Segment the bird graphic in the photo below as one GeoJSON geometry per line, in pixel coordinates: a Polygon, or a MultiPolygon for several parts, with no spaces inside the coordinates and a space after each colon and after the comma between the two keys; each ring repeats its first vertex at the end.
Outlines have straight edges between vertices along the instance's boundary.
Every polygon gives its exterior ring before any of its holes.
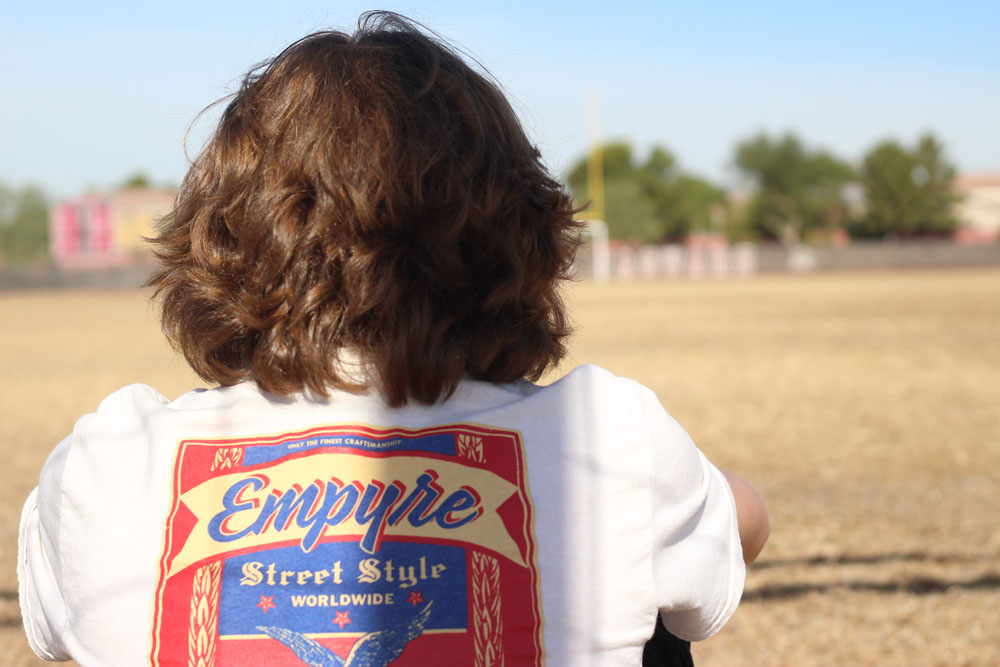
{"type": "Polygon", "coordinates": [[[316,641],[298,632],[289,629],[271,626],[257,626],[256,629],[263,632],[287,646],[304,663],[313,667],[385,667],[398,658],[408,643],[423,633],[424,626],[429,618],[432,602],[428,602],[426,606],[419,612],[404,626],[367,633],[355,642],[346,658],[342,658],[316,641]]]}

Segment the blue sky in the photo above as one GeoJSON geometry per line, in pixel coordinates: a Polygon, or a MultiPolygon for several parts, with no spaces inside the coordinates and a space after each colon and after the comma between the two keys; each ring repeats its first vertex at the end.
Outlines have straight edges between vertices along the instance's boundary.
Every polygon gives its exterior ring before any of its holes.
{"type": "MultiPolygon", "coordinates": [[[[362,10],[377,8],[393,9],[421,21],[472,54],[501,81],[553,172],[560,174],[587,148],[587,90],[600,91],[602,137],[631,140],[641,152],[656,142],[672,150],[686,169],[723,183],[736,184],[731,158],[735,142],[759,132],[796,131],[807,143],[855,160],[877,141],[892,137],[911,144],[922,131],[933,131],[942,139],[951,158],[965,171],[1000,170],[1000,2],[703,2],[418,2],[368,3],[306,0],[223,2],[9,2],[0,8],[0,181],[15,185],[34,182],[56,197],[117,183],[134,170],[143,170],[159,182],[180,182],[186,166],[182,143],[187,125],[203,107],[231,91],[246,70],[304,34],[319,28],[351,28],[362,10]]],[[[194,152],[213,122],[211,114],[190,133],[188,148],[194,152]]]]}

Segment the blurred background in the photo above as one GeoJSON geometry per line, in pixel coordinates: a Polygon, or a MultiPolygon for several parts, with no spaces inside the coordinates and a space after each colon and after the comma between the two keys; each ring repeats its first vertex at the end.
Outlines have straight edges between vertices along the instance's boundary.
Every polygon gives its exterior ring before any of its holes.
{"type": "MultiPolygon", "coordinates": [[[[956,2],[946,10],[927,3],[668,3],[514,2],[499,8],[481,2],[401,2],[385,6],[421,21],[476,59],[500,81],[553,174],[565,179],[580,202],[592,202],[589,216],[606,220],[611,245],[595,267],[583,262],[580,270],[604,274],[724,272],[723,264],[738,264],[741,271],[995,262],[1000,192],[1000,54],[994,32],[1000,10],[994,2],[956,2]],[[746,241],[765,244],[759,251],[711,258],[634,252],[639,244],[679,243],[702,248],[746,241]],[[966,249],[928,243],[889,254],[870,245],[885,241],[955,241],[966,249]],[[854,251],[827,252],[854,243],[854,251]]],[[[139,283],[143,269],[127,270],[149,258],[140,238],[169,207],[174,189],[218,118],[219,105],[192,121],[206,106],[236,90],[243,73],[299,37],[321,28],[351,29],[367,5],[359,2],[201,3],[181,1],[168,7],[125,3],[4,3],[0,20],[3,104],[0,113],[0,279],[7,285],[109,282],[81,269],[114,267],[122,285],[139,283]]]]}
{"type": "Polygon", "coordinates": [[[713,460],[746,476],[762,491],[772,510],[774,536],[748,580],[745,604],[720,635],[695,648],[696,665],[1000,664],[1000,646],[989,620],[1000,603],[1000,169],[1000,6],[996,2],[902,3],[452,2],[282,2],[181,2],[162,5],[109,2],[0,4],[0,384],[0,446],[8,463],[0,496],[0,664],[35,664],[20,627],[14,571],[17,514],[51,448],[108,393],[129,382],[147,382],[173,398],[199,382],[162,340],[142,282],[152,263],[142,236],[151,234],[221,109],[200,110],[237,89],[243,73],[311,30],[352,29],[365,9],[392,9],[423,23],[474,58],[501,83],[548,166],[588,208],[588,243],[579,254],[578,280],[567,291],[577,329],[570,360],[550,380],[579,363],[597,363],[648,384],[713,460]]]}

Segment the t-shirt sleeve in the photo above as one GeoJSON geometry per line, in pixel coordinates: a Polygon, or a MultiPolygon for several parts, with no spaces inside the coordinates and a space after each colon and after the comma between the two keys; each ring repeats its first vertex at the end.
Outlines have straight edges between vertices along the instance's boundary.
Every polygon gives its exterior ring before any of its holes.
{"type": "Polygon", "coordinates": [[[703,640],[715,634],[735,612],[741,598],[746,572],[739,535],[735,503],[731,489],[723,475],[694,444],[684,429],[667,414],[651,391],[642,386],[640,400],[652,433],[652,551],[653,573],[659,610],[665,626],[677,637],[690,641],[703,640]]]}
{"type": "Polygon", "coordinates": [[[165,398],[146,385],[129,385],[104,399],[96,412],[83,416],[76,424],[72,434],[57,446],[43,467],[37,488],[31,492],[24,505],[19,523],[17,568],[19,599],[23,624],[30,646],[37,655],[46,660],[69,660],[76,649],[78,639],[68,621],[70,608],[77,612],[72,601],[80,592],[80,581],[66,574],[73,564],[73,549],[87,548],[77,539],[73,545],[67,536],[75,526],[77,535],[86,534],[86,528],[81,526],[79,517],[89,512],[88,487],[80,481],[86,479],[86,466],[106,464],[105,459],[89,459],[85,451],[90,445],[103,450],[108,438],[125,429],[134,428],[139,421],[139,414],[150,406],[166,402],[165,398]]]}
{"type": "Polygon", "coordinates": [[[19,526],[17,570],[20,608],[24,627],[31,648],[40,658],[51,661],[71,659],[63,643],[67,628],[67,614],[60,588],[55,559],[58,553],[60,507],[61,502],[59,488],[70,443],[68,438],[55,449],[46,464],[39,488],[34,489],[28,497],[23,508],[19,526]]]}

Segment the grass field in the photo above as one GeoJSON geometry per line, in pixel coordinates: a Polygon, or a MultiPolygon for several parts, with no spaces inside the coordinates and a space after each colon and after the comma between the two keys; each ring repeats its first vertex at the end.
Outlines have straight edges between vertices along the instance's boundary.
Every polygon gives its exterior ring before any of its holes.
{"type": "MultiPolygon", "coordinates": [[[[773,525],[771,541],[749,575],[744,605],[720,635],[694,648],[697,665],[1000,665],[1000,641],[995,620],[1000,604],[1000,270],[915,272],[760,278],[744,282],[644,283],[629,285],[574,285],[568,292],[578,330],[569,364],[592,362],[648,384],[712,459],[752,480],[768,501],[773,525]]],[[[20,627],[16,596],[15,547],[18,511],[51,448],[108,393],[129,382],[143,381],[174,397],[197,382],[160,339],[153,313],[140,293],[35,292],[0,294],[0,454],[6,463],[0,494],[0,665],[36,665],[20,627]]]]}

